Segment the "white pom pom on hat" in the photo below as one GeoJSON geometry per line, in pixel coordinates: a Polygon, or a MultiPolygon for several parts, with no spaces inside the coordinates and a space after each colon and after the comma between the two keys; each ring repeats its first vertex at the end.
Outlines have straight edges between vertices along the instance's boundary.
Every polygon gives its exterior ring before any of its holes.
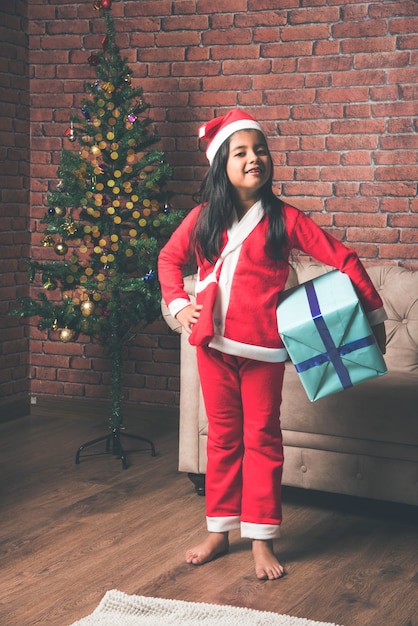
{"type": "Polygon", "coordinates": [[[249,130],[254,129],[264,133],[259,123],[250,115],[239,109],[233,109],[224,116],[218,117],[211,120],[199,128],[199,138],[209,142],[205,152],[210,164],[211,164],[216,153],[225,140],[234,133],[241,130],[249,130]]]}

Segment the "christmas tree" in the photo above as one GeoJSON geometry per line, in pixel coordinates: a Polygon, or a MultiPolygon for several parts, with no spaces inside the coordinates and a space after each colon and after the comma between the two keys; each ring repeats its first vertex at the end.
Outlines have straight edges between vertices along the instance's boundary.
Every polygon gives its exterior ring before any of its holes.
{"type": "Polygon", "coordinates": [[[164,154],[153,147],[160,139],[151,129],[152,121],[146,114],[147,108],[141,87],[132,87],[131,72],[115,41],[115,29],[111,14],[111,0],[96,0],[93,6],[102,14],[106,29],[101,51],[88,56],[88,63],[95,69],[96,79],[85,85],[86,96],[82,99],[80,114],[70,117],[70,125],[65,134],[71,143],[78,143],[79,149],[62,150],[56,187],[47,194],[47,210],[42,222],[45,226],[41,243],[45,250],[53,248],[52,260],[29,260],[29,280],[40,287],[38,298],[20,298],[20,309],[12,313],[22,318],[35,316],[39,318],[38,328],[56,331],[53,335],[63,342],[73,341],[85,335],[100,343],[109,351],[111,362],[111,395],[112,405],[110,423],[111,430],[117,433],[122,424],[121,405],[121,373],[123,348],[133,328],[152,322],[159,316],[161,296],[156,271],[158,251],[183,216],[171,208],[164,186],[171,175],[171,169],[164,161],[164,154]]]}

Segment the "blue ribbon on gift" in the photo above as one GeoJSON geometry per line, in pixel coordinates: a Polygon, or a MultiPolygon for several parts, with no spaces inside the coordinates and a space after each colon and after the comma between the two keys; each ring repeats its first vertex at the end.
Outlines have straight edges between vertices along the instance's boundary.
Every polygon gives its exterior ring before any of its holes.
{"type": "Polygon", "coordinates": [[[342,346],[338,347],[333,340],[322,314],[313,282],[312,280],[304,284],[312,317],[316,327],[323,342],[326,352],[310,358],[295,365],[296,369],[298,373],[304,372],[313,367],[321,365],[327,362],[332,362],[339,379],[344,389],[346,389],[353,386],[349,373],[341,357],[342,357],[361,348],[372,345],[375,341],[374,336],[370,335],[363,338],[352,341],[342,346]]]}

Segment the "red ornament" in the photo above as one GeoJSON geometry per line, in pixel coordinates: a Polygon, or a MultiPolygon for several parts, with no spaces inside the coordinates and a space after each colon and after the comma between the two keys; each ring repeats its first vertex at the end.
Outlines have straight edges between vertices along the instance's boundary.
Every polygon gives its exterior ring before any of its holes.
{"type": "Polygon", "coordinates": [[[88,61],[89,65],[94,67],[99,65],[100,63],[100,59],[99,55],[93,53],[88,57],[88,61]]]}
{"type": "Polygon", "coordinates": [[[104,9],[105,10],[111,10],[112,0],[95,0],[93,4],[93,8],[96,10],[104,9]]]}
{"type": "Polygon", "coordinates": [[[75,142],[76,140],[76,135],[74,127],[73,122],[71,122],[70,127],[65,131],[65,135],[71,142],[75,142]]]}

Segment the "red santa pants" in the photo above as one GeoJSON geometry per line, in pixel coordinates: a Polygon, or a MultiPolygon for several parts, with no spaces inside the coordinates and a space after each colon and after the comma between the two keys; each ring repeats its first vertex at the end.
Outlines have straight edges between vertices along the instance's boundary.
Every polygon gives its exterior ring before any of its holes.
{"type": "Polygon", "coordinates": [[[224,532],[240,527],[242,536],[257,539],[269,539],[279,536],[279,526],[281,522],[281,483],[283,460],[283,450],[280,423],[280,408],[284,369],[284,362],[269,363],[228,355],[207,347],[197,347],[199,373],[208,421],[206,492],[207,529],[212,532],[224,532]]]}

